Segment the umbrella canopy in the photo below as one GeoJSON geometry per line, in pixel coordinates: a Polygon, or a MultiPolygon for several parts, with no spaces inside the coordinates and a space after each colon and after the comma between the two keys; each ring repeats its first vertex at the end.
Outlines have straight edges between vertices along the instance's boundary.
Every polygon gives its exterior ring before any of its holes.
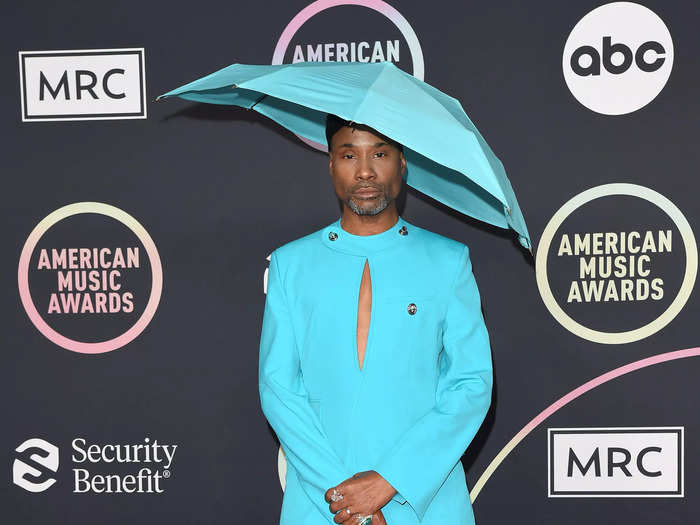
{"type": "Polygon", "coordinates": [[[174,96],[198,102],[238,106],[256,111],[270,118],[299,136],[326,146],[325,122],[328,112],[347,120],[364,124],[402,144],[407,164],[405,180],[408,185],[462,213],[504,229],[511,228],[517,232],[520,244],[532,252],[532,246],[523,216],[503,166],[464,111],[459,101],[400,69],[390,61],[372,63],[354,62],[302,62],[272,65],[233,64],[161,95],[157,99],[174,96]]]}

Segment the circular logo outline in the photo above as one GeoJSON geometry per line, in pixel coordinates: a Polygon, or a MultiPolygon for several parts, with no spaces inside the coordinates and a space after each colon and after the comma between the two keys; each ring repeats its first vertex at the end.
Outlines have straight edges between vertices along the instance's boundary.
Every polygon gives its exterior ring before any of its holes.
{"type": "Polygon", "coordinates": [[[149,323],[155,313],[161,297],[163,278],[161,261],[154,242],[143,226],[132,216],[120,209],[108,204],[97,202],[79,202],[64,206],[51,213],[36,225],[28,237],[22,250],[18,267],[18,283],[21,300],[27,314],[37,329],[52,342],[68,350],[86,354],[95,354],[108,352],[126,345],[138,336],[149,323]],[[139,319],[125,332],[119,336],[102,342],[86,343],[65,337],[49,326],[39,313],[32,299],[29,287],[29,262],[36,246],[41,238],[48,229],[61,220],[82,213],[95,213],[107,216],[122,223],[134,233],[145,248],[151,265],[152,282],[151,293],[145,309],[139,319]]]}
{"type": "Polygon", "coordinates": [[[697,245],[691,226],[683,214],[670,200],[659,193],[644,186],[628,183],[610,183],[591,188],[573,197],[557,210],[545,227],[539,242],[536,257],[536,281],[543,301],[552,316],[565,328],[577,336],[590,341],[605,344],[622,344],[636,341],[648,337],[665,327],[681,310],[689,298],[697,276],[698,262],[697,245]],[[677,295],[665,311],[650,323],[636,329],[620,332],[605,332],[588,328],[571,318],[558,304],[551,291],[547,274],[547,258],[551,242],[562,223],[571,213],[583,205],[597,198],[615,195],[624,195],[637,197],[648,201],[657,206],[671,218],[680,232],[686,252],[686,266],[684,278],[677,295]]]}
{"type": "MultiPolygon", "coordinates": [[[[567,36],[562,53],[562,73],[569,92],[582,106],[596,113],[608,116],[618,116],[630,114],[643,108],[652,103],[665,88],[672,72],[675,56],[675,50],[671,33],[663,19],[656,13],[649,8],[639,3],[626,1],[618,1],[601,5],[591,10],[578,20],[567,36]],[[569,62],[573,51],[572,39],[579,38],[581,32],[590,31],[590,26],[598,28],[601,24],[600,18],[613,17],[624,20],[630,17],[619,14],[620,10],[628,10],[626,14],[645,18],[644,22],[648,25],[652,22],[657,25],[656,29],[661,29],[667,37],[671,47],[665,51],[665,60],[668,65],[668,71],[663,81],[658,85],[655,93],[649,98],[648,93],[643,100],[639,99],[621,109],[617,106],[613,109],[605,104],[595,103],[590,99],[590,94],[582,90],[578,84],[579,79],[576,74],[572,72],[569,62]]],[[[615,101],[620,99],[619,94],[609,93],[607,97],[609,101],[615,101]]],[[[593,92],[599,93],[601,89],[599,85],[593,92]]],[[[594,46],[596,50],[600,53],[600,49],[594,46]]]]}
{"type": "MultiPolygon", "coordinates": [[[[283,64],[284,56],[293,37],[303,24],[320,12],[333,7],[354,5],[371,9],[387,17],[398,29],[408,44],[412,59],[413,75],[420,80],[424,80],[424,60],[422,48],[415,32],[405,17],[396,9],[382,0],[317,0],[297,13],[287,25],[280,36],[275,47],[271,64],[276,65],[283,64]]],[[[328,152],[327,146],[295,134],[301,141],[313,148],[323,152],[328,152]]]]}

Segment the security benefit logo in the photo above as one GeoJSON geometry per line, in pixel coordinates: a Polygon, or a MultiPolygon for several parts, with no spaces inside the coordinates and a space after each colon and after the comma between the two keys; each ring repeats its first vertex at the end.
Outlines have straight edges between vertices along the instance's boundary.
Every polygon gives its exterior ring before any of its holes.
{"type": "Polygon", "coordinates": [[[684,307],[694,287],[698,262],[696,241],[692,230],[684,215],[671,201],[654,190],[634,184],[614,183],[591,188],[573,197],[557,211],[546,226],[538,245],[536,257],[536,279],[543,302],[554,318],[565,328],[579,337],[598,343],[609,344],[629,343],[650,336],[665,327],[684,307]]]}
{"type": "Polygon", "coordinates": [[[22,118],[23,122],[44,121],[108,119],[140,119],[147,117],[145,100],[146,92],[144,68],[144,49],[140,48],[62,51],[19,51],[19,68],[22,118]]]}
{"type": "Polygon", "coordinates": [[[57,480],[53,477],[59,466],[59,451],[56,446],[40,438],[31,438],[19,445],[15,451],[18,455],[13,463],[12,476],[13,482],[20,487],[31,492],[41,492],[52,486],[57,480]]]}
{"type": "Polygon", "coordinates": [[[164,493],[166,480],[170,478],[177,445],[162,444],[156,439],[145,437],[142,442],[130,444],[94,443],[83,437],[77,437],[72,440],[69,446],[60,448],[70,450],[70,473],[59,473],[59,447],[45,440],[38,438],[28,439],[17,447],[12,469],[12,479],[14,484],[30,492],[43,492],[55,484],[60,476],[59,485],[70,486],[72,492],[77,494],[124,493],[164,493]]]}
{"type": "Polygon", "coordinates": [[[99,202],[81,202],[65,206],[53,212],[39,222],[30,234],[21,253],[18,268],[18,284],[20,297],[28,317],[41,334],[57,345],[75,352],[91,354],[108,352],[128,344],[144,330],[152,318],[159,303],[162,287],[162,267],[156,246],[144,227],[133,217],[119,208],[99,202]]]}
{"type": "Polygon", "coordinates": [[[651,428],[548,428],[548,497],[684,497],[684,427],[667,427],[651,428]]]}
{"type": "Polygon", "coordinates": [[[674,55],[673,43],[667,26],[655,13],[646,7],[632,2],[615,2],[598,7],[587,14],[575,25],[565,44],[562,62],[564,78],[572,94],[582,105],[595,112],[608,115],[622,115],[638,110],[650,103],[663,89],[671,73],[674,55]]]}

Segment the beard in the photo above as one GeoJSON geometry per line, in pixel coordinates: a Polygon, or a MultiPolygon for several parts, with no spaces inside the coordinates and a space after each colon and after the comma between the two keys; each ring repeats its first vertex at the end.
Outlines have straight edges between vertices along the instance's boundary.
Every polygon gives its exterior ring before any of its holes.
{"type": "Polygon", "coordinates": [[[386,192],[378,187],[379,194],[373,198],[363,198],[351,195],[344,202],[353,212],[359,215],[376,215],[388,207],[391,201],[386,192]]]}

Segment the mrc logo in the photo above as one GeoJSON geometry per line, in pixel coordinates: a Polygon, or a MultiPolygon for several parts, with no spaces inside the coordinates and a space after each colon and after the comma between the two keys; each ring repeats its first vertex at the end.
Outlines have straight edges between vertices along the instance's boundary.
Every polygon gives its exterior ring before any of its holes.
{"type": "Polygon", "coordinates": [[[74,120],[115,119],[133,119],[146,118],[144,60],[144,48],[110,49],[55,51],[19,51],[22,122],[74,120]]]}
{"type": "Polygon", "coordinates": [[[548,497],[683,497],[684,471],[683,467],[684,457],[683,451],[684,427],[619,427],[605,428],[548,428],[548,497]]]}

